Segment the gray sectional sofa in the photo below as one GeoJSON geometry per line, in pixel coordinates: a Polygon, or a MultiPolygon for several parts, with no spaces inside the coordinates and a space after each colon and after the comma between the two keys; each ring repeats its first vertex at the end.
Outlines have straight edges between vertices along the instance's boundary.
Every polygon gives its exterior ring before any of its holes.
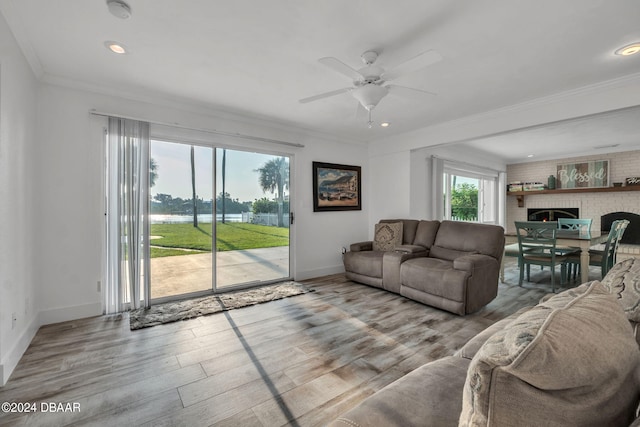
{"type": "Polygon", "coordinates": [[[496,297],[500,267],[504,249],[504,229],[500,226],[454,221],[437,221],[402,219],[385,219],[376,224],[376,237],[383,236],[388,240],[395,237],[397,243],[389,245],[390,241],[379,243],[384,249],[376,248],[376,240],[351,244],[349,251],[343,256],[346,277],[354,281],[385,289],[422,303],[462,315],[477,311],[496,297]]]}
{"type": "Polygon", "coordinates": [[[640,400],[640,352],[638,346],[638,324],[640,313],[640,260],[629,259],[617,264],[602,281],[588,282],[576,288],[547,296],[536,306],[524,309],[496,323],[473,338],[455,354],[426,364],[380,390],[331,423],[329,427],[360,426],[434,426],[443,427],[516,426],[520,427],[557,426],[625,426],[640,427],[636,412],[640,400]]]}

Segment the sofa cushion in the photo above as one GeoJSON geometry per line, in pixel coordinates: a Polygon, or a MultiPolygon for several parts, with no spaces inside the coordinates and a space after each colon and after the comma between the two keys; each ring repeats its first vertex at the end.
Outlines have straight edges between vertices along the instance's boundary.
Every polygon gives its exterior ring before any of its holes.
{"type": "Polygon", "coordinates": [[[431,248],[429,255],[430,257],[442,259],[452,261],[458,258],[468,255],[477,254],[478,252],[473,251],[469,252],[446,248],[434,245],[431,248]]]}
{"type": "Polygon", "coordinates": [[[464,301],[466,286],[463,286],[470,274],[468,271],[455,270],[453,267],[453,262],[436,258],[424,257],[419,257],[404,262],[401,266],[401,285],[440,297],[460,302],[464,301]]]}
{"type": "Polygon", "coordinates": [[[617,300],[621,305],[629,320],[636,322],[640,322],[640,259],[630,258],[615,265],[606,275],[602,280],[602,283],[609,292],[616,296],[617,300]]]}
{"type": "Polygon", "coordinates": [[[463,394],[463,406],[459,426],[525,426],[556,425],[594,426],[628,425],[632,421],[639,394],[636,376],[640,362],[640,354],[627,319],[616,299],[597,281],[559,294],[525,312],[503,329],[488,339],[471,361],[463,394]]]}
{"type": "Polygon", "coordinates": [[[469,253],[479,253],[491,256],[496,259],[501,260],[504,250],[504,230],[501,226],[455,221],[443,221],[438,230],[434,245],[441,248],[454,250],[469,253]]]}
{"type": "Polygon", "coordinates": [[[434,242],[440,225],[440,221],[434,220],[433,221],[421,220],[418,224],[414,240],[412,244],[422,246],[426,248],[431,248],[434,242]]]}
{"type": "Polygon", "coordinates": [[[375,224],[375,230],[373,244],[373,251],[388,251],[392,250],[397,246],[402,245],[403,233],[403,222],[396,222],[394,223],[381,223],[375,224]]]}
{"type": "Polygon", "coordinates": [[[378,278],[382,278],[384,252],[380,251],[362,251],[360,252],[347,252],[344,256],[344,262],[345,270],[351,272],[361,275],[378,278]]]}
{"type": "Polygon", "coordinates": [[[414,239],[419,220],[409,219],[383,219],[378,222],[383,223],[390,223],[401,222],[403,225],[403,229],[402,236],[403,234],[402,244],[412,244],[414,239]]]}
{"type": "Polygon", "coordinates": [[[467,370],[470,360],[449,356],[424,365],[392,383],[368,398],[357,406],[329,424],[330,427],[401,426],[421,426],[426,425],[442,427],[456,427],[461,407],[462,391],[467,370]]]}

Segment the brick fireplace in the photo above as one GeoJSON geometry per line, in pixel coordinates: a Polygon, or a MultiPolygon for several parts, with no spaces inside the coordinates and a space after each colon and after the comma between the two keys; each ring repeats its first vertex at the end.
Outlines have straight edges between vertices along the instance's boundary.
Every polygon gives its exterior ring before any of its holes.
{"type": "Polygon", "coordinates": [[[620,244],[635,245],[640,245],[640,215],[628,212],[612,212],[601,216],[601,229],[602,233],[607,233],[611,230],[611,225],[615,220],[628,219],[630,222],[626,229],[620,244]]]}
{"type": "Polygon", "coordinates": [[[560,218],[571,218],[575,219],[579,218],[579,208],[571,208],[559,207],[551,208],[546,207],[542,208],[527,208],[527,221],[556,221],[560,218]]]}

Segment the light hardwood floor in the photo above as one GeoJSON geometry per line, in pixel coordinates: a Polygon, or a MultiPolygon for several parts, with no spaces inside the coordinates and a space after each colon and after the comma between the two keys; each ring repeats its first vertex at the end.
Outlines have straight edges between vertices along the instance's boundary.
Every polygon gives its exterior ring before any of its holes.
{"type": "Polygon", "coordinates": [[[521,307],[536,304],[548,289],[544,287],[501,284],[498,298],[477,313],[463,317],[435,309],[387,292],[348,281],[340,274],[305,281],[315,292],[242,309],[131,332],[127,316],[103,316],[46,326],[41,328],[5,387],[0,388],[0,402],[36,402],[39,411],[41,402],[78,403],[81,411],[68,413],[0,414],[0,424],[26,426],[85,425],[108,426],[144,425],[149,426],[275,426],[284,425],[305,426],[324,425],[371,394],[423,364],[453,353],[478,332],[521,307]]]}

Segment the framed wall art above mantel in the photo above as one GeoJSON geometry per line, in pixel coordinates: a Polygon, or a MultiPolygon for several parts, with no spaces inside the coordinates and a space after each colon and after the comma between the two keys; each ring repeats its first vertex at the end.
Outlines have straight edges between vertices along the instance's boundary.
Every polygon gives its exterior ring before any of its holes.
{"type": "Polygon", "coordinates": [[[331,211],[361,210],[361,167],[337,164],[317,162],[313,162],[313,202],[314,212],[331,211]]]}
{"type": "Polygon", "coordinates": [[[610,179],[609,160],[597,160],[595,161],[588,161],[576,163],[557,164],[557,188],[561,189],[582,188],[595,188],[610,187],[610,179]]]}

